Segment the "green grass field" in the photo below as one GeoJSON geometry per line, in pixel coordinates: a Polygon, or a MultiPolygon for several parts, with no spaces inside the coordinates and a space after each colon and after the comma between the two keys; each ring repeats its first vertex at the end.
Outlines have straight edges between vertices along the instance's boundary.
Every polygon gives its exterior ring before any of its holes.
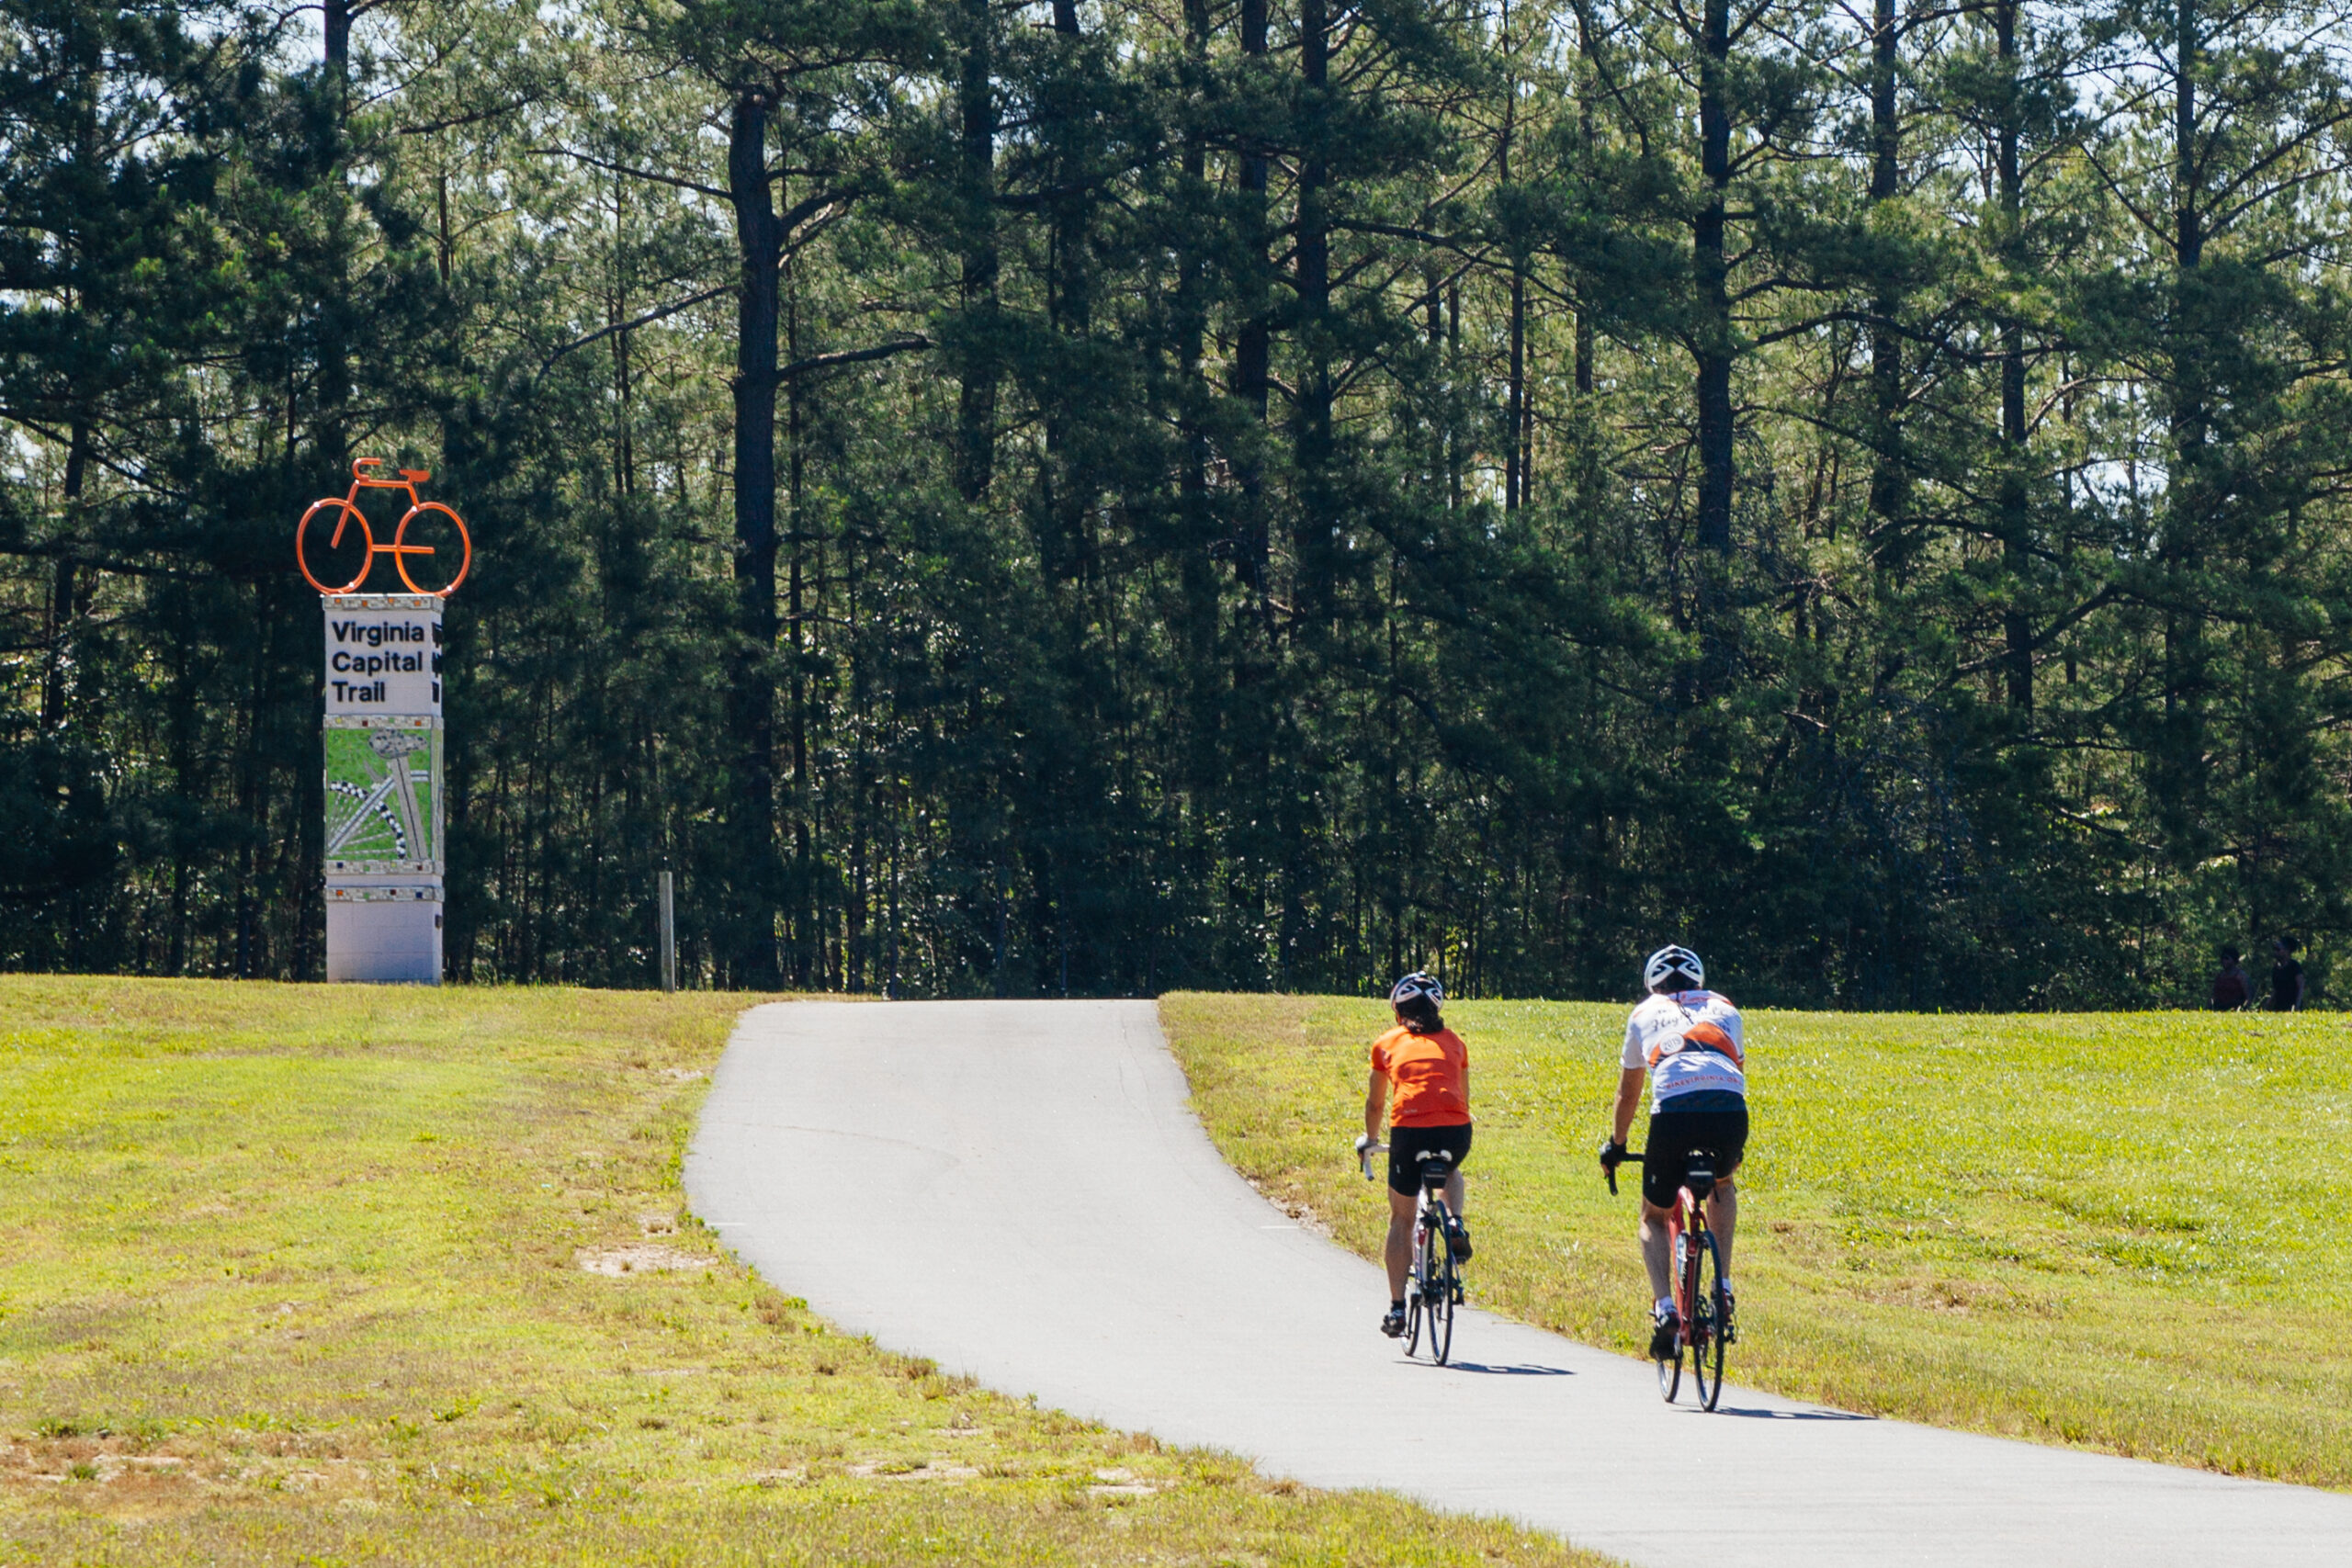
{"type": "MultiPolygon", "coordinates": [[[[2352,1224],[2340,1164],[2352,1127],[2352,1057],[2338,1042],[2342,1015],[1895,1016],[1754,1012],[1747,1016],[1753,1117],[1736,1259],[1744,1338],[1730,1353],[1734,1380],[1851,1409],[2334,1488],[2352,1487],[2352,1292],[2343,1244],[2352,1224]]],[[[1477,1141],[1470,1168],[1474,1300],[1518,1317],[1634,1355],[1645,1344],[1648,1294],[1634,1241],[1634,1198],[1608,1196],[1593,1159],[1614,1089],[1625,1008],[1602,1005],[1483,1002],[1447,1009],[1470,1047],[1477,1141]]],[[[1161,1014],[1204,1121],[1227,1157],[1270,1195],[1370,1256],[1385,1210],[1352,1162],[1372,1036],[1389,1022],[1384,1004],[1346,999],[1183,995],[1162,998],[1161,1014]]]]}
{"type": "Polygon", "coordinates": [[[1436,1516],[1385,1495],[1322,1494],[1260,1477],[1245,1462],[1091,1427],[990,1393],[841,1334],[731,1263],[681,1211],[677,1165],[708,1071],[744,998],[559,990],[410,989],[0,977],[0,1563],[477,1563],[1064,1562],[1599,1564],[1601,1560],[1497,1524],[1436,1516]]]}

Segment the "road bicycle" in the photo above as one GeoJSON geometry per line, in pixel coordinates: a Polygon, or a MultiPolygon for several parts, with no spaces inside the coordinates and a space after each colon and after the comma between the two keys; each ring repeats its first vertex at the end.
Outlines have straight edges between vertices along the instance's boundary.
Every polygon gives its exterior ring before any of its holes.
{"type": "MultiPolygon", "coordinates": [[[[445,503],[420,500],[415,486],[431,479],[430,471],[401,469],[398,480],[377,477],[370,471],[382,468],[383,459],[361,457],[353,462],[353,483],[345,496],[321,498],[305,512],[297,529],[297,561],[306,579],[322,594],[356,593],[371,573],[378,555],[391,555],[399,579],[414,593],[441,597],[450,594],[464,580],[470,567],[470,537],[461,517],[445,503]],[[356,525],[364,551],[357,573],[346,583],[332,587],[312,572],[308,547],[311,524],[326,509],[335,509],[338,520],[325,547],[330,551],[341,547],[345,529],[356,525]],[[430,516],[441,517],[454,533],[455,573],[437,587],[420,584],[409,567],[410,557],[433,557],[439,553],[435,544],[407,542],[411,528],[430,516]],[[357,501],[362,491],[373,489],[404,491],[411,504],[398,522],[390,545],[378,545],[357,501]]],[[[424,570],[428,581],[437,581],[438,572],[424,570]]],[[[445,535],[442,544],[453,543],[445,535]]]]}
{"type": "MultiPolygon", "coordinates": [[[[1431,1359],[1442,1366],[1449,1360],[1455,1308],[1464,1300],[1459,1265],[1451,1234],[1453,1220],[1442,1192],[1455,1165],[1451,1154],[1433,1151],[1419,1156],[1419,1192],[1406,1293],[1408,1314],[1406,1354],[1415,1356],[1425,1332],[1431,1359]]],[[[1376,1179],[1372,1156],[1387,1153],[1388,1145],[1359,1142],[1360,1166],[1367,1180],[1376,1179]]]]}
{"type": "MultiPolygon", "coordinates": [[[[1657,1359],[1660,1393],[1669,1404],[1676,1399],[1686,1358],[1702,1409],[1713,1412],[1720,1398],[1724,1349],[1733,1334],[1730,1299],[1723,1287],[1718,1246],[1706,1222],[1704,1203],[1716,1182],[1712,1152],[1690,1151],[1675,1204],[1666,1212],[1671,1249],[1673,1296],[1679,1325],[1673,1358],[1657,1359]]],[[[1629,1151],[1620,1156],[1621,1162],[1644,1163],[1643,1153],[1629,1151]]],[[[1609,1190],[1617,1192],[1615,1169],[1606,1169],[1609,1190]]]]}

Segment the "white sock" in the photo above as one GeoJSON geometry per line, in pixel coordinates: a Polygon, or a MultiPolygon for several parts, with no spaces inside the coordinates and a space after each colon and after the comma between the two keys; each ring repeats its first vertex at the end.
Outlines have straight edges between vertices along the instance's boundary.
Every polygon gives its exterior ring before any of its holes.
{"type": "Polygon", "coordinates": [[[1666,1313],[1673,1310],[1673,1303],[1671,1298],[1668,1296],[1662,1296],[1657,1299],[1654,1311],[1657,1313],[1666,1313]]]}

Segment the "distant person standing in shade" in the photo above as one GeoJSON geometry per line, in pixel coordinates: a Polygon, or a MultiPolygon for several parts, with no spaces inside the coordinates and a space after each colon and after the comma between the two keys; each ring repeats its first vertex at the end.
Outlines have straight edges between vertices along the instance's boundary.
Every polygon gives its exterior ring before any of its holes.
{"type": "Polygon", "coordinates": [[[2235,1010],[2245,1008],[2253,1000],[2254,994],[2251,977],[2243,966],[2240,951],[2233,946],[2222,948],[2222,965],[2212,981],[2210,1007],[2213,1010],[2235,1010]]]}
{"type": "Polygon", "coordinates": [[[2293,956],[2296,945],[2290,938],[2281,936],[2273,942],[2274,961],[2270,982],[2270,994],[2265,1005],[2267,1011],[2291,1011],[2299,1009],[2305,997],[2306,981],[2302,967],[2293,956]]]}

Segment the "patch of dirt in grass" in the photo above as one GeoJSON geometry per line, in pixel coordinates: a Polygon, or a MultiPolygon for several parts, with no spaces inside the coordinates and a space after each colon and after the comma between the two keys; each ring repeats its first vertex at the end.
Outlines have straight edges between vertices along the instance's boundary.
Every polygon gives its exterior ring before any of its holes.
{"type": "Polygon", "coordinates": [[[713,1266],[716,1259],[653,1243],[635,1243],[581,1250],[575,1257],[576,1266],[583,1271],[617,1278],[628,1275],[703,1270],[713,1266]]]}
{"type": "Polygon", "coordinates": [[[902,1482],[953,1482],[978,1478],[982,1472],[978,1467],[950,1464],[936,1464],[926,1459],[901,1458],[856,1464],[847,1467],[843,1473],[855,1478],[902,1482]]]}
{"type": "Polygon", "coordinates": [[[2055,1301],[1999,1284],[1983,1281],[1915,1276],[1892,1281],[1868,1290],[1849,1290],[1846,1293],[1875,1303],[1951,1314],[1996,1314],[2046,1318],[2062,1316],[2062,1308],[2055,1301]]]}
{"type": "Polygon", "coordinates": [[[227,1496],[257,1490],[278,1494],[343,1495],[370,1484],[373,1477],[365,1463],[337,1456],[255,1452],[202,1460],[176,1454],[135,1451],[137,1440],[116,1435],[103,1438],[81,1436],[22,1440],[0,1447],[0,1492],[40,1497],[122,1520],[178,1516],[227,1496]]]}
{"type": "Polygon", "coordinates": [[[1329,1240],[1333,1235],[1330,1224],[1307,1202],[1303,1186],[1295,1180],[1277,1187],[1243,1172],[1245,1180],[1266,1200],[1276,1207],[1302,1229],[1329,1240]]]}
{"type": "Polygon", "coordinates": [[[1124,1468],[1096,1469],[1093,1473],[1095,1483],[1085,1489],[1091,1496],[1110,1500],[1143,1498],[1157,1495],[1159,1488],[1137,1480],[1134,1472],[1124,1468]]]}

